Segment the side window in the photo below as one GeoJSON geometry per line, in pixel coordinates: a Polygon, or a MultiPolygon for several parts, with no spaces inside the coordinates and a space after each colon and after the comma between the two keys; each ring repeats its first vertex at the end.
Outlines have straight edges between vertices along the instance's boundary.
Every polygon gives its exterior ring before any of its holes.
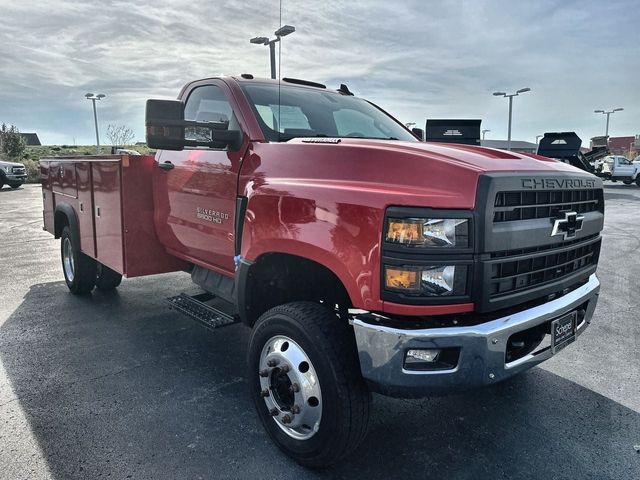
{"type": "MultiPolygon", "coordinates": [[[[208,122],[223,123],[231,130],[238,130],[239,126],[230,104],[226,96],[220,87],[212,85],[206,85],[194,89],[190,94],[185,105],[184,116],[186,120],[201,122],[208,122]]],[[[189,128],[185,129],[186,140],[195,140],[206,141],[209,134],[209,129],[189,128]]]]}
{"type": "Polygon", "coordinates": [[[340,109],[333,113],[337,131],[339,136],[346,136],[350,135],[368,137],[383,137],[388,136],[388,133],[383,132],[376,126],[371,118],[356,110],[348,109],[340,109]]]}
{"type": "Polygon", "coordinates": [[[219,87],[211,85],[198,87],[191,92],[187,100],[185,107],[185,120],[189,120],[203,122],[224,122],[228,123],[233,115],[231,107],[227,98],[219,87]]]}

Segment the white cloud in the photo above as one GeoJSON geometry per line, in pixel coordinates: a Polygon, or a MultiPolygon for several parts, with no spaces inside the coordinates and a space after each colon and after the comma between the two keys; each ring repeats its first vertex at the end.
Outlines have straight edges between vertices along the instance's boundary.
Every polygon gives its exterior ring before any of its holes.
{"type": "MultiPolygon", "coordinates": [[[[640,134],[640,90],[636,87],[640,66],[637,60],[640,16],[634,1],[592,2],[431,1],[387,2],[357,0],[325,2],[283,0],[283,22],[295,25],[298,31],[282,41],[282,75],[321,81],[335,87],[344,82],[358,94],[367,97],[404,120],[423,124],[425,117],[460,117],[483,118],[483,127],[492,129],[491,138],[506,137],[506,100],[490,96],[493,90],[513,90],[527,85],[533,90],[515,100],[514,138],[533,140],[536,134],[551,130],[575,130],[585,139],[603,132],[603,120],[591,112],[597,108],[626,107],[612,121],[612,134],[640,134]]],[[[220,0],[204,2],[179,0],[82,2],[69,0],[16,2],[0,0],[0,121],[15,123],[25,131],[40,131],[44,142],[93,142],[90,104],[82,97],[87,90],[108,95],[99,108],[100,124],[123,123],[131,126],[142,140],[144,101],[152,97],[175,97],[184,82],[203,77],[248,72],[263,76],[269,75],[268,48],[249,44],[250,36],[271,34],[279,25],[278,1],[247,2],[220,0]]]]}

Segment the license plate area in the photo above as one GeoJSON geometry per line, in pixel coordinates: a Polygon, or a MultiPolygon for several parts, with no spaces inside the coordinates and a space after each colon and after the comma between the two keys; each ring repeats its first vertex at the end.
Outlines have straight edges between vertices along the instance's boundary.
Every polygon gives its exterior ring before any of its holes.
{"type": "Polygon", "coordinates": [[[575,341],[576,337],[577,312],[573,311],[551,322],[551,350],[553,355],[575,341]]]}

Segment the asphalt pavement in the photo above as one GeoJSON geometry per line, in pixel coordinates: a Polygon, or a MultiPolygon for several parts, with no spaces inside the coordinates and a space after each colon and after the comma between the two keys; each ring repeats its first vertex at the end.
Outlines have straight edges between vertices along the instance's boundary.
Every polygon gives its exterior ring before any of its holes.
{"type": "Polygon", "coordinates": [[[592,324],[578,341],[541,366],[495,386],[462,394],[417,400],[397,400],[374,395],[370,433],[353,457],[337,468],[321,472],[305,470],[284,456],[269,440],[252,409],[244,373],[248,329],[240,324],[211,332],[166,307],[164,299],[177,293],[197,291],[186,273],[125,280],[116,293],[76,297],[68,293],[60,269],[58,241],[42,230],[40,187],[35,185],[0,190],[0,479],[236,479],[377,478],[482,479],[640,479],[640,361],[640,187],[609,183],[606,188],[606,229],[598,274],[602,282],[600,300],[592,324]]]}

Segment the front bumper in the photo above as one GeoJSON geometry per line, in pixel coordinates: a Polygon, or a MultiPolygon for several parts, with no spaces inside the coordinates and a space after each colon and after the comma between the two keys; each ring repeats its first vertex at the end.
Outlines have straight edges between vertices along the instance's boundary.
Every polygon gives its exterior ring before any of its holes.
{"type": "Polygon", "coordinates": [[[553,320],[580,307],[586,311],[576,329],[576,336],[580,335],[589,324],[596,306],[600,284],[594,273],[585,284],[561,297],[541,305],[484,323],[472,326],[419,329],[399,329],[384,324],[384,318],[370,314],[355,315],[351,321],[355,334],[362,374],[373,390],[386,395],[401,397],[417,397],[438,394],[496,383],[534,366],[551,357],[551,347],[542,348],[509,363],[505,359],[507,343],[512,335],[553,320]],[[460,348],[457,365],[453,369],[422,371],[404,369],[405,353],[410,349],[450,348],[460,348]]]}
{"type": "Polygon", "coordinates": [[[7,173],[5,174],[6,182],[9,183],[18,183],[22,184],[26,182],[27,176],[26,174],[17,174],[7,173]]]}

